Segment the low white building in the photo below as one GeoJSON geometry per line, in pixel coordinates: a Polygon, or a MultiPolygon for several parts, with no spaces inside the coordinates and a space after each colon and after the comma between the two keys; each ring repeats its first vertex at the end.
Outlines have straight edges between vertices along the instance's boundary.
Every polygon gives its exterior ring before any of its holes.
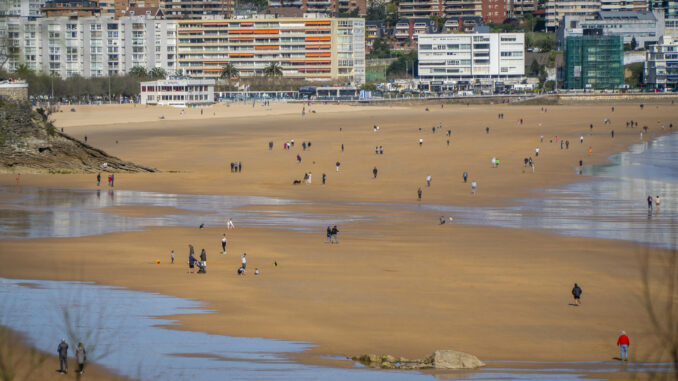
{"type": "Polygon", "coordinates": [[[215,81],[211,79],[199,79],[180,77],[172,77],[162,80],[143,82],[140,84],[141,88],[140,97],[141,104],[158,105],[165,105],[185,107],[202,106],[213,104],[215,101],[214,89],[215,81]]]}
{"type": "Polygon", "coordinates": [[[523,33],[484,33],[480,34],[419,34],[418,65],[419,77],[424,80],[440,81],[461,80],[467,81],[476,80],[509,81],[519,79],[524,76],[525,42],[523,33]]]}
{"type": "Polygon", "coordinates": [[[646,84],[659,89],[678,89],[678,38],[670,36],[663,36],[657,44],[650,46],[646,53],[646,61],[644,67],[644,79],[646,84]]]}

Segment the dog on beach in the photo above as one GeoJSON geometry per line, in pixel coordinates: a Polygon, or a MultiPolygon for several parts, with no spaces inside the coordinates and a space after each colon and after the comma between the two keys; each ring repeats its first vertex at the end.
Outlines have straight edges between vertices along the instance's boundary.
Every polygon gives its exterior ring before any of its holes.
{"type": "Polygon", "coordinates": [[[293,183],[293,185],[301,184],[302,181],[300,180],[294,180],[293,183]]]}

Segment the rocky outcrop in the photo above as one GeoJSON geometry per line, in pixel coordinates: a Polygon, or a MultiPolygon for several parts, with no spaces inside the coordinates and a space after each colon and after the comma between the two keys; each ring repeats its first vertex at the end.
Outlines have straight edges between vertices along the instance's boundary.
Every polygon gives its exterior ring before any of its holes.
{"type": "Polygon", "coordinates": [[[422,360],[417,359],[412,360],[401,357],[397,358],[391,355],[364,354],[364,355],[350,357],[351,359],[369,367],[388,369],[424,369],[428,368],[443,369],[473,369],[485,366],[476,356],[462,352],[451,350],[437,350],[431,355],[422,360]]]}
{"type": "Polygon", "coordinates": [[[0,100],[0,172],[7,171],[15,172],[20,171],[44,171],[54,173],[68,173],[104,171],[104,163],[106,163],[106,172],[156,172],[156,170],[119,159],[58,131],[49,120],[49,112],[41,108],[34,112],[29,103],[14,103],[0,100]]]}

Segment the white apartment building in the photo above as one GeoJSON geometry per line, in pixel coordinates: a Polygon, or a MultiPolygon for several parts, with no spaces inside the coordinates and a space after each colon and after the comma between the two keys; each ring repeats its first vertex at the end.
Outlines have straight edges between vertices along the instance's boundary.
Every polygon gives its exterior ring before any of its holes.
{"type": "Polygon", "coordinates": [[[30,19],[26,18],[12,18],[7,21],[7,34],[11,45],[19,49],[19,56],[6,62],[6,69],[13,71],[20,65],[25,64],[31,69],[50,73],[64,78],[76,75],[91,77],[128,73],[134,66],[141,66],[149,70],[156,67],[162,68],[169,74],[175,74],[177,65],[176,54],[176,21],[160,20],[143,15],[122,17],[116,20],[112,17],[87,17],[75,19],[64,17],[30,19]]]}
{"type": "Polygon", "coordinates": [[[646,61],[644,65],[644,77],[645,83],[655,88],[666,89],[674,89],[678,88],[678,38],[671,36],[664,36],[657,44],[649,46],[646,55],[646,61]]]}
{"type": "Polygon", "coordinates": [[[214,90],[215,80],[209,79],[195,79],[183,77],[171,77],[167,79],[140,83],[140,92],[141,104],[178,106],[182,107],[191,106],[202,106],[212,104],[215,102],[214,90]]]}
{"type": "Polygon", "coordinates": [[[546,4],[546,28],[551,31],[555,30],[566,15],[581,16],[587,16],[601,10],[601,0],[548,0],[546,4]]]}
{"type": "Polygon", "coordinates": [[[6,16],[7,17],[40,17],[41,13],[40,9],[44,4],[46,0],[0,0],[0,17],[6,16]]]}
{"type": "Polygon", "coordinates": [[[507,80],[520,78],[524,76],[525,42],[523,33],[484,33],[480,34],[419,34],[418,67],[420,79],[437,80],[443,80],[502,79],[507,80]]]}

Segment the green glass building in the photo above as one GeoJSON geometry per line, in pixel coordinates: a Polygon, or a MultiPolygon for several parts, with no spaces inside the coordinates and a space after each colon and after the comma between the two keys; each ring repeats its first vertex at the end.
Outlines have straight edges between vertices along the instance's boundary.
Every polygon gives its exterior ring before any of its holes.
{"type": "Polygon", "coordinates": [[[623,45],[623,36],[605,36],[599,31],[585,31],[584,36],[569,37],[565,38],[565,64],[564,77],[566,89],[583,89],[587,88],[598,89],[616,89],[624,84],[623,45]]]}

